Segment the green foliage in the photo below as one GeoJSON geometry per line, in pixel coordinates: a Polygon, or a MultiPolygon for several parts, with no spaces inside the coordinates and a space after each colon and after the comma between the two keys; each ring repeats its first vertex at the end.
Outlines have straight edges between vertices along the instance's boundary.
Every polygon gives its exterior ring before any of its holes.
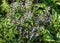
{"type": "Polygon", "coordinates": [[[11,0],[1,0],[0,7],[0,43],[60,43],[60,1],[58,0],[28,0],[30,1],[26,0],[13,0],[15,1],[11,0]]]}
{"type": "Polygon", "coordinates": [[[9,4],[5,1],[7,0],[2,0],[2,2],[1,7],[2,11],[9,12],[9,4]]]}
{"type": "Polygon", "coordinates": [[[17,40],[16,38],[15,40],[17,33],[18,35],[18,31],[17,31],[15,26],[13,26],[15,25],[9,22],[11,21],[7,18],[2,18],[1,20],[0,18],[1,23],[0,21],[0,40],[1,42],[0,43],[11,43],[9,42],[14,43],[12,42],[17,40]]]}

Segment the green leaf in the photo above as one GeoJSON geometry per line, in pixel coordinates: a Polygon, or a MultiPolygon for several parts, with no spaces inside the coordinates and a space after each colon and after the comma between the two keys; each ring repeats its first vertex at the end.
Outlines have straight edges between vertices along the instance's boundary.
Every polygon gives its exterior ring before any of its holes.
{"type": "Polygon", "coordinates": [[[59,38],[60,40],[60,32],[57,33],[57,38],[59,38]]]}
{"type": "Polygon", "coordinates": [[[60,2],[55,3],[58,5],[60,5],[60,2]]]}

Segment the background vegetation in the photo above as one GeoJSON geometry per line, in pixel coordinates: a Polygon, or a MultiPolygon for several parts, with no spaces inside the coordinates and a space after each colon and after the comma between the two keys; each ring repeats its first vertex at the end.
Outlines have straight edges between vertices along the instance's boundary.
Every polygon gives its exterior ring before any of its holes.
{"type": "Polygon", "coordinates": [[[58,0],[0,0],[0,43],[60,43],[60,1],[58,0]]]}

